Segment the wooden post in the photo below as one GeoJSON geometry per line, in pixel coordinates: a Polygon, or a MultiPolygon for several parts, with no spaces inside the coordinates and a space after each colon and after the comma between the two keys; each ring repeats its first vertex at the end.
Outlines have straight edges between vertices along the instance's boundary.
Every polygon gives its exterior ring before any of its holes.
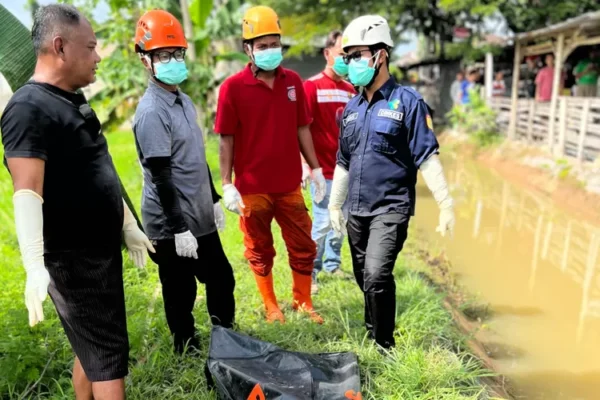
{"type": "Polygon", "coordinates": [[[486,101],[492,98],[493,75],[494,71],[494,66],[493,57],[492,53],[488,52],[485,56],[485,85],[486,93],[485,91],[486,101]]]}
{"type": "Polygon", "coordinates": [[[555,154],[558,156],[562,156],[565,151],[564,146],[565,148],[566,129],[567,121],[567,98],[562,96],[559,99],[560,104],[559,117],[558,144],[555,150],[555,154]]]}
{"type": "Polygon", "coordinates": [[[509,126],[508,133],[508,139],[513,141],[516,136],[517,116],[518,92],[518,88],[520,71],[521,57],[521,44],[515,40],[514,58],[513,73],[512,88],[511,101],[511,110],[509,126]]]}
{"type": "Polygon", "coordinates": [[[581,116],[581,120],[579,132],[579,136],[577,156],[578,161],[581,163],[583,162],[583,157],[584,145],[587,132],[587,126],[589,114],[590,106],[590,99],[585,99],[584,102],[581,116]]]}
{"type": "Polygon", "coordinates": [[[535,99],[530,99],[529,110],[528,130],[527,131],[527,140],[528,144],[532,144],[533,140],[533,132],[534,118],[536,110],[535,104],[536,105],[535,99]]]}
{"type": "Polygon", "coordinates": [[[560,33],[558,37],[556,49],[554,56],[555,61],[553,83],[551,99],[550,112],[548,143],[549,151],[552,152],[554,148],[554,144],[555,138],[554,134],[555,130],[555,123],[560,82],[562,75],[564,40],[564,33],[560,33]]]}

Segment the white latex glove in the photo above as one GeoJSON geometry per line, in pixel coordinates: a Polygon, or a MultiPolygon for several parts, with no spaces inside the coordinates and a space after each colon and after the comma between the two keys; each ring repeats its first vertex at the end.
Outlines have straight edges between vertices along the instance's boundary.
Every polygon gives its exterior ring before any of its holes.
{"type": "Polygon", "coordinates": [[[239,215],[243,215],[242,211],[245,206],[243,202],[240,194],[236,187],[232,184],[223,185],[223,201],[225,205],[226,209],[239,215]]]}
{"type": "Polygon", "coordinates": [[[341,209],[343,205],[347,195],[349,179],[349,172],[337,164],[334,172],[334,176],[332,184],[332,188],[328,206],[332,228],[338,235],[343,236],[347,235],[346,222],[341,209]]]}
{"type": "Polygon", "coordinates": [[[322,202],[326,194],[327,184],[326,186],[326,181],[322,172],[322,168],[318,168],[313,170],[312,171],[312,179],[316,186],[315,194],[315,198],[314,200],[317,204],[322,202]]]}
{"type": "Polygon", "coordinates": [[[182,257],[198,259],[197,253],[198,245],[197,240],[189,230],[179,234],[175,234],[175,240],[176,252],[178,256],[182,257]]]}
{"type": "Polygon", "coordinates": [[[218,202],[214,204],[214,209],[215,223],[219,231],[223,231],[225,228],[225,220],[226,220],[224,212],[219,202],[218,202]]]}
{"type": "Polygon", "coordinates": [[[123,229],[124,239],[128,252],[129,257],[136,267],[140,268],[144,268],[146,263],[148,250],[155,254],[155,250],[148,238],[139,228],[135,219],[135,218],[123,199],[124,209],[124,220],[123,229]]]}
{"type": "Polygon", "coordinates": [[[302,162],[302,174],[301,183],[302,189],[305,189],[309,184],[311,176],[311,170],[307,163],[302,162]]]}
{"type": "Polygon", "coordinates": [[[438,232],[444,237],[447,230],[450,234],[452,238],[454,229],[455,222],[455,218],[453,208],[440,209],[439,224],[435,231],[438,232]]]}
{"type": "Polygon", "coordinates": [[[453,201],[450,195],[444,175],[442,166],[437,155],[434,154],[421,164],[420,169],[426,184],[432,193],[440,209],[439,224],[436,229],[443,237],[448,230],[452,238],[455,222],[455,218],[453,208],[453,201]]]}
{"type": "Polygon", "coordinates": [[[29,323],[31,327],[44,320],[43,303],[47,296],[50,277],[44,263],[43,251],[43,215],[42,210],[43,198],[31,190],[18,190],[13,197],[16,231],[23,264],[26,271],[25,301],[29,314],[29,323]]]}

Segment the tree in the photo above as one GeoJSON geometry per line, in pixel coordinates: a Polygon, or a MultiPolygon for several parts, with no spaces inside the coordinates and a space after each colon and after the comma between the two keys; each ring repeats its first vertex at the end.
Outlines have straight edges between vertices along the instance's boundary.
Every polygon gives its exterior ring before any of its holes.
{"type": "MultiPolygon", "coordinates": [[[[454,4],[452,8],[444,7],[442,3],[470,1],[468,0],[367,0],[358,2],[354,0],[266,0],[268,4],[275,8],[282,18],[282,25],[284,29],[284,34],[293,37],[301,48],[299,52],[308,50],[307,44],[314,35],[320,35],[334,28],[343,28],[355,17],[365,14],[380,14],[387,19],[393,31],[393,38],[397,44],[402,41],[402,34],[409,31],[414,31],[422,35],[432,44],[443,43],[451,40],[454,26],[469,24],[479,25],[484,17],[494,11],[493,7],[481,7],[477,10],[467,10],[454,4]]],[[[444,50],[442,46],[441,51],[443,56],[444,50]]],[[[295,47],[292,52],[296,51],[295,47]]]]}
{"type": "MultiPolygon", "coordinates": [[[[93,9],[97,6],[99,0],[64,0],[64,2],[73,3],[90,19],[97,36],[105,48],[112,48],[111,53],[100,62],[98,72],[98,79],[102,84],[102,88],[89,99],[106,131],[119,125],[133,114],[139,99],[145,91],[148,77],[134,49],[133,37],[137,20],[146,11],[155,8],[165,9],[183,22],[180,0],[143,0],[134,2],[126,0],[108,0],[109,14],[107,20],[100,23],[91,18],[93,9]]],[[[213,78],[213,68],[218,60],[224,58],[234,59],[240,55],[222,48],[220,54],[215,51],[214,44],[234,33],[235,29],[228,27],[224,28],[220,25],[223,19],[231,18],[240,6],[239,0],[230,0],[214,6],[213,0],[194,0],[186,11],[189,15],[192,25],[186,33],[192,35],[191,41],[195,48],[195,61],[187,63],[190,78],[180,86],[197,104],[198,110],[202,111],[206,105],[210,90],[217,85],[213,78]]],[[[204,119],[211,113],[200,113],[204,119]]],[[[201,121],[201,125],[208,125],[207,121],[201,121]]]]}
{"type": "Polygon", "coordinates": [[[5,7],[0,4],[0,36],[3,40],[0,40],[0,72],[7,81],[13,92],[30,79],[33,74],[35,63],[35,55],[30,31],[11,13],[5,7]]]}
{"type": "Polygon", "coordinates": [[[531,2],[522,0],[507,0],[500,3],[499,10],[504,16],[510,29],[514,32],[523,32],[537,29],[572,18],[584,13],[592,11],[600,10],[600,3],[596,0],[581,0],[575,1],[553,0],[532,0],[531,2]]]}
{"type": "Polygon", "coordinates": [[[485,31],[483,22],[485,18],[505,19],[508,27],[512,32],[521,32],[540,28],[589,11],[600,10],[600,2],[593,0],[566,1],[562,0],[376,0],[266,0],[266,4],[274,7],[282,19],[284,34],[293,37],[298,44],[292,49],[292,53],[308,51],[312,36],[321,35],[331,29],[345,27],[351,19],[364,14],[379,14],[387,18],[393,30],[395,42],[401,41],[403,32],[414,31],[423,36],[432,48],[442,57],[446,55],[446,48],[449,44],[452,53],[471,52],[474,39],[480,38],[485,31]],[[453,29],[457,26],[470,26],[473,30],[473,36],[464,44],[452,45],[453,29]]]}

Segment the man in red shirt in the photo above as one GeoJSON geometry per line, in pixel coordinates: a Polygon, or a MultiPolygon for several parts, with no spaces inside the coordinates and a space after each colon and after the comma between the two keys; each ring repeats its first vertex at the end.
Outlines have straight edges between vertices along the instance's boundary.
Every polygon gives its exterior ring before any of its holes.
{"type": "MultiPolygon", "coordinates": [[[[341,115],[346,104],[356,93],[354,87],[342,78],[347,75],[348,67],[343,61],[341,44],[342,32],[337,30],[331,32],[328,36],[325,44],[324,55],[327,62],[325,70],[305,81],[304,85],[309,113],[312,117],[313,121],[310,127],[318,160],[327,184],[325,198],[320,202],[315,201],[316,184],[311,184],[311,192],[313,199],[313,217],[312,238],[317,244],[317,256],[315,260],[312,281],[312,294],[318,293],[317,273],[323,269],[328,272],[343,278],[344,275],[340,268],[341,258],[341,250],[343,238],[332,229],[329,217],[328,205],[339,142],[339,127],[336,121],[336,115],[341,115]]],[[[310,173],[310,168],[307,163],[303,163],[303,184],[310,173]]]]}
{"type": "Polygon", "coordinates": [[[312,176],[316,186],[316,201],[320,202],[325,197],[326,183],[315,152],[309,127],[312,121],[307,109],[306,100],[301,78],[293,71],[280,67],[282,57],[280,37],[281,30],[277,14],[270,7],[259,6],[248,9],[242,21],[244,49],[251,61],[244,70],[228,78],[221,87],[217,107],[215,130],[220,136],[220,163],[225,205],[227,209],[240,215],[240,228],[244,234],[245,254],[252,269],[265,306],[267,322],[286,321],[278,305],[273,286],[272,270],[275,253],[271,228],[273,217],[279,225],[288,251],[293,280],[293,309],[307,311],[314,322],[323,323],[322,318],[314,311],[311,299],[311,276],[316,255],[316,245],[311,236],[311,222],[300,187],[302,178],[301,153],[312,168],[312,176]],[[235,186],[232,182],[232,168],[235,173],[235,186]]]}

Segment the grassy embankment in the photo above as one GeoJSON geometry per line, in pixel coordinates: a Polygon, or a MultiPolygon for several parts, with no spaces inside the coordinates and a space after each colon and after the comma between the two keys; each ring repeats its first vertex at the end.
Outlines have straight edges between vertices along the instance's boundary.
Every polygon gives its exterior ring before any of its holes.
{"type": "MultiPolygon", "coordinates": [[[[288,349],[307,352],[354,351],[360,358],[363,399],[475,399],[486,398],[479,378],[487,374],[471,356],[464,352],[464,339],[455,328],[450,315],[442,306],[443,295],[436,292],[417,271],[427,267],[416,254],[414,239],[408,241],[396,267],[398,310],[396,338],[397,348],[390,357],[384,358],[364,336],[362,324],[363,301],[361,292],[354,282],[323,278],[320,292],[314,299],[315,305],[326,319],[326,323],[320,326],[310,323],[308,319],[291,313],[291,277],[283,242],[274,223],[277,255],[275,269],[276,290],[289,322],[284,326],[263,323],[261,301],[243,255],[243,246],[235,215],[227,212],[227,226],[222,238],[228,256],[234,268],[236,281],[237,319],[240,331],[288,349]]],[[[70,381],[70,371],[73,356],[51,302],[45,302],[46,321],[32,329],[27,326],[27,311],[23,302],[24,272],[20,262],[12,216],[12,189],[8,173],[3,167],[0,173],[0,294],[0,399],[34,398],[39,399],[74,399],[70,381]]],[[[127,382],[129,399],[211,399],[216,397],[206,390],[202,359],[187,357],[180,359],[172,355],[170,339],[164,316],[156,267],[152,262],[142,272],[127,261],[125,268],[125,283],[131,351],[131,371],[127,382]]],[[[121,177],[135,203],[140,204],[140,171],[130,133],[109,134],[110,149],[121,177]]],[[[201,285],[195,311],[200,336],[206,350],[208,346],[210,327],[205,310],[204,291],[201,285]]],[[[208,145],[208,158],[216,180],[218,164],[216,141],[211,139],[208,145]]],[[[343,268],[350,273],[351,265],[348,248],[343,246],[343,268]]]]}

